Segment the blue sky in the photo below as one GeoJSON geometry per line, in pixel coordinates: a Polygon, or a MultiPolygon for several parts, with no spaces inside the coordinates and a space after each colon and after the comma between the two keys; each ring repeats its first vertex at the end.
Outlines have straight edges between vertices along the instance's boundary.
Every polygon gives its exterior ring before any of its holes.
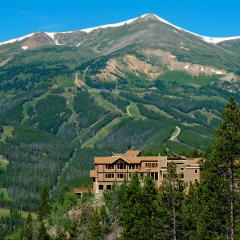
{"type": "Polygon", "coordinates": [[[154,13],[178,26],[182,27],[186,29],[203,35],[212,36],[240,36],[240,0],[11,0],[5,1],[1,1],[0,16],[0,41],[18,37],[36,31],[61,31],[74,30],[122,21],[147,13],[154,13]]]}

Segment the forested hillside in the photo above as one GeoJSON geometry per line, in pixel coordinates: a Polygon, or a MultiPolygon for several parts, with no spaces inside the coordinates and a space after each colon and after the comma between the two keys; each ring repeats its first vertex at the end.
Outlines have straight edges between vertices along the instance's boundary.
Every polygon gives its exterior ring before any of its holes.
{"type": "MultiPolygon", "coordinates": [[[[72,240],[81,239],[86,240],[90,239],[95,240],[146,240],[150,239],[163,240],[175,239],[186,240],[199,239],[203,240],[224,239],[239,239],[239,206],[240,200],[237,183],[239,179],[239,164],[237,164],[240,154],[240,112],[233,98],[231,98],[223,115],[223,120],[216,132],[213,147],[206,156],[202,166],[204,170],[200,182],[196,182],[189,185],[184,183],[181,173],[176,172],[176,163],[170,162],[167,167],[166,175],[159,189],[157,189],[154,179],[149,175],[145,176],[144,183],[140,184],[138,173],[133,173],[130,182],[123,182],[121,186],[113,185],[112,190],[105,190],[103,196],[93,195],[90,191],[79,198],[71,191],[66,191],[59,201],[51,200],[47,187],[42,190],[40,202],[38,207],[37,218],[29,214],[26,220],[20,220],[25,224],[7,239],[13,240],[22,239],[36,240],[43,239],[48,240],[67,239],[72,240]]],[[[17,227],[18,214],[12,217],[17,227]]]]}
{"type": "Polygon", "coordinates": [[[239,76],[240,58],[238,52],[238,41],[218,44],[211,44],[196,36],[161,21],[155,16],[148,15],[115,28],[95,29],[88,34],[81,31],[57,34],[56,38],[62,45],[55,44],[46,33],[37,33],[23,39],[0,45],[0,201],[1,211],[8,215],[12,207],[22,211],[36,212],[39,204],[41,188],[47,186],[51,199],[60,200],[66,191],[71,191],[74,187],[91,186],[89,171],[93,165],[93,157],[134,149],[143,150],[144,154],[166,154],[170,155],[191,154],[196,150],[203,155],[211,145],[216,127],[219,125],[226,102],[231,95],[240,103],[239,89],[240,85],[239,76]]]}

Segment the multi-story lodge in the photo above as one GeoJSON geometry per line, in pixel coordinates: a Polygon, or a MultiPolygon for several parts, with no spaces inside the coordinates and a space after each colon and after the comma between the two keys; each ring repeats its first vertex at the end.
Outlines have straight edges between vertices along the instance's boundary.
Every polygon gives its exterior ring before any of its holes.
{"type": "Polygon", "coordinates": [[[95,169],[90,171],[90,176],[93,180],[93,193],[100,193],[107,189],[111,189],[114,183],[120,185],[124,180],[128,181],[131,179],[131,175],[136,171],[139,175],[139,180],[142,185],[145,175],[150,174],[154,178],[159,188],[163,180],[166,176],[167,170],[167,165],[171,162],[176,163],[176,169],[178,174],[180,174],[184,182],[188,185],[192,183],[200,182],[202,169],[201,167],[203,162],[203,158],[188,158],[181,156],[177,157],[147,156],[140,156],[141,151],[134,150],[130,150],[123,154],[113,154],[112,156],[102,157],[95,157],[94,162],[95,169]]]}

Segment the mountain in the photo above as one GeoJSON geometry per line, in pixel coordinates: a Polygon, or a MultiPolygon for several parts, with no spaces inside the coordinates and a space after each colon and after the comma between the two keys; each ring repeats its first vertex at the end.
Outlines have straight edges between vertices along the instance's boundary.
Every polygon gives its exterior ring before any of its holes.
{"type": "Polygon", "coordinates": [[[156,154],[168,151],[170,155],[195,151],[205,151],[211,144],[215,128],[221,120],[221,115],[228,97],[233,96],[240,103],[240,38],[211,38],[195,34],[174,25],[151,13],[125,22],[76,31],[59,33],[39,32],[5,42],[0,43],[0,183],[0,192],[8,193],[8,198],[2,199],[4,205],[9,206],[7,199],[12,199],[20,209],[35,211],[39,198],[39,192],[42,186],[49,185],[52,196],[59,198],[66,188],[89,186],[91,182],[88,176],[94,156],[124,151],[130,148],[141,149],[146,154],[156,154]]]}

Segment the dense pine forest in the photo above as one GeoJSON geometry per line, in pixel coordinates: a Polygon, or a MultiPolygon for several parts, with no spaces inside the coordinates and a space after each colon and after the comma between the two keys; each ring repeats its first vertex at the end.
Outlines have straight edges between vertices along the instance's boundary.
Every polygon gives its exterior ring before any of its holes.
{"type": "Polygon", "coordinates": [[[239,208],[240,204],[239,185],[240,131],[240,112],[233,98],[231,98],[224,113],[222,122],[217,129],[212,149],[206,153],[201,183],[196,183],[187,188],[180,177],[176,172],[176,167],[174,163],[168,164],[167,175],[160,189],[156,189],[154,181],[150,176],[146,177],[141,187],[137,174],[133,174],[130,182],[123,183],[120,187],[114,186],[112,190],[105,191],[102,198],[95,198],[90,191],[80,199],[70,191],[66,190],[61,196],[59,201],[52,197],[47,186],[41,190],[40,204],[38,205],[36,214],[24,214],[13,208],[9,216],[0,219],[1,239],[38,240],[43,239],[65,239],[102,240],[106,239],[139,240],[155,239],[160,240],[193,240],[197,239],[206,240],[229,239],[233,240],[240,238],[239,208]]]}

